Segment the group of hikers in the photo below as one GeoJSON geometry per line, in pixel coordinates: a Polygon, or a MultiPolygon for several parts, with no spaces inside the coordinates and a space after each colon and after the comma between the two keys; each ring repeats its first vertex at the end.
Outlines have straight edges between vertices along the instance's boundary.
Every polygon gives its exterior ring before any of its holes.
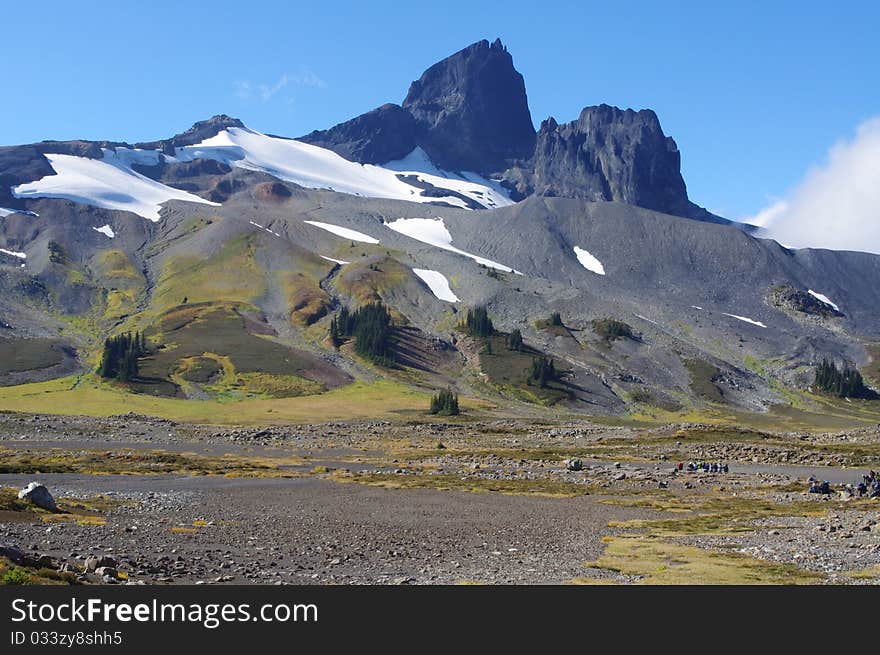
{"type": "Polygon", "coordinates": [[[686,465],[682,462],[677,463],[677,470],[681,471],[685,470],[685,465],[687,471],[692,472],[701,471],[711,473],[729,473],[729,469],[728,464],[703,462],[696,462],[691,461],[686,465]]]}
{"type": "MultiPolygon", "coordinates": [[[[875,471],[871,470],[870,472],[862,476],[862,480],[857,483],[854,488],[851,484],[844,485],[840,493],[848,497],[863,497],[876,498],[880,497],[880,477],[875,471]]],[[[828,481],[824,480],[820,482],[817,478],[810,476],[808,493],[830,494],[832,490],[828,481]]]]}

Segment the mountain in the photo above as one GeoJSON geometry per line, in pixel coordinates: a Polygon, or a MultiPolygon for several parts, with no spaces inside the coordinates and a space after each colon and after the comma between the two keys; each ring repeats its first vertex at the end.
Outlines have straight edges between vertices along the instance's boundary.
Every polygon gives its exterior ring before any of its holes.
{"type": "Polygon", "coordinates": [[[680,411],[706,406],[763,411],[776,404],[816,402],[807,392],[818,361],[865,366],[880,335],[880,257],[861,253],[790,249],[744,232],[690,202],[680,171],[680,153],[653,112],[589,106],[570,124],[547,119],[536,133],[532,126],[523,82],[503,44],[481,41],[432,66],[411,87],[402,105],[386,105],[328,130],[293,139],[263,134],[226,115],[214,116],[173,137],[144,143],[56,141],[0,148],[0,385],[74,376],[70,384],[105,384],[94,375],[105,338],[128,330],[144,333],[151,347],[128,391],[178,398],[244,398],[307,395],[382,376],[426,391],[448,387],[497,402],[597,413],[680,411]],[[397,369],[367,361],[349,343],[328,338],[341,311],[382,301],[390,312],[397,369]],[[460,327],[468,308],[485,305],[498,333],[477,339],[460,327]],[[553,357],[562,373],[548,388],[529,381],[534,358],[553,357]],[[505,335],[519,329],[526,346],[510,349],[505,335]]]}
{"type": "Polygon", "coordinates": [[[485,40],[473,44],[430,67],[410,87],[402,105],[388,104],[334,127],[300,137],[301,141],[332,150],[349,160],[377,165],[404,158],[418,147],[436,167],[450,171],[475,171],[487,177],[501,177],[512,198],[519,200],[531,195],[579,198],[622,202],[681,216],[712,222],[726,222],[690,201],[680,171],[680,154],[674,140],[664,134],[656,114],[650,110],[623,110],[605,105],[586,107],[577,120],[561,125],[552,117],[544,120],[536,134],[532,122],[523,77],[514,67],[512,57],[499,39],[491,44],[485,40]]]}
{"type": "Polygon", "coordinates": [[[656,114],[650,110],[636,111],[601,105],[584,108],[577,120],[560,126],[552,117],[542,122],[537,138],[533,156],[525,167],[508,170],[505,177],[514,187],[520,198],[532,195],[621,202],[671,214],[715,222],[722,220],[690,202],[680,170],[680,153],[674,140],[664,134],[656,114]]]}
{"type": "Polygon", "coordinates": [[[402,105],[387,104],[363,115],[324,131],[315,131],[299,139],[304,142],[330,149],[348,159],[362,163],[381,164],[404,157],[417,147],[421,148],[437,167],[452,171],[471,171],[486,175],[503,171],[513,160],[530,157],[534,147],[535,135],[522,76],[514,69],[512,57],[499,39],[491,43],[483,39],[428,68],[420,78],[412,83],[402,105]]]}

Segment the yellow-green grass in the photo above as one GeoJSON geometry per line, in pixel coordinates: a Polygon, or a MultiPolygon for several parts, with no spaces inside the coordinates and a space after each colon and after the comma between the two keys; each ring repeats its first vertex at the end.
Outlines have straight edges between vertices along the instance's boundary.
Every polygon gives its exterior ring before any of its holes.
{"type": "Polygon", "coordinates": [[[51,367],[61,363],[63,357],[60,348],[61,342],[55,339],[47,338],[23,339],[8,339],[0,338],[0,375],[5,375],[14,372],[26,371],[51,367]]]}
{"type": "MultiPolygon", "coordinates": [[[[368,383],[360,381],[319,395],[277,399],[254,399],[235,401],[209,401],[174,399],[132,393],[112,383],[101,382],[94,374],[84,376],[78,386],[74,376],[44,382],[0,388],[0,410],[33,413],[70,415],[105,416],[134,413],[195,423],[238,425],[317,422],[363,418],[399,418],[403,416],[424,416],[430,404],[431,394],[385,380],[368,383]]],[[[486,406],[482,401],[462,398],[460,402],[464,409],[476,409],[486,406]]]]}
{"type": "Polygon", "coordinates": [[[821,580],[820,576],[791,565],[762,560],[738,553],[721,552],[685,545],[666,542],[649,536],[635,535],[626,535],[617,537],[605,537],[606,549],[598,560],[588,563],[589,567],[613,571],[630,576],[639,576],[638,584],[701,584],[705,585],[738,584],[813,584],[821,580]]]}
{"type": "Polygon", "coordinates": [[[106,474],[171,474],[222,475],[230,477],[292,477],[298,474],[289,467],[302,464],[302,459],[291,457],[281,458],[247,457],[236,455],[225,455],[221,457],[211,457],[187,453],[175,453],[159,450],[144,451],[66,450],[61,448],[36,451],[24,451],[0,448],[0,473],[27,474],[52,473],[71,473],[95,475],[106,474]]]}
{"type": "Polygon", "coordinates": [[[403,474],[381,473],[354,473],[341,472],[333,475],[333,479],[340,482],[350,482],[389,489],[433,489],[443,491],[460,491],[474,493],[496,492],[506,495],[520,495],[559,498],[567,498],[591,494],[595,489],[590,486],[546,478],[528,479],[495,479],[457,474],[403,474]]]}
{"type": "Polygon", "coordinates": [[[21,585],[58,585],[77,584],[76,574],[68,572],[59,572],[45,567],[33,568],[27,568],[15,565],[8,559],[0,556],[0,586],[21,585]]]}
{"type": "MultiPolygon", "coordinates": [[[[481,340],[475,340],[478,347],[482,348],[479,354],[480,368],[489,378],[493,386],[519,400],[548,406],[569,398],[570,394],[563,384],[557,381],[550,381],[544,389],[535,384],[531,385],[527,381],[531,373],[534,358],[543,354],[527,347],[523,351],[508,350],[507,345],[507,336],[497,335],[481,340]]],[[[560,363],[557,359],[554,364],[559,367],[560,363]]]]}
{"type": "Polygon", "coordinates": [[[153,301],[154,308],[160,310],[169,309],[181,304],[186,297],[188,303],[217,302],[247,302],[264,295],[267,286],[264,272],[256,264],[254,235],[249,235],[230,240],[214,257],[178,256],[168,260],[158,282],[153,301]]]}
{"type": "MultiPolygon", "coordinates": [[[[59,511],[54,513],[38,507],[28,501],[17,498],[18,489],[12,488],[0,488],[0,520],[6,520],[10,519],[40,521],[48,523],[63,522],[72,522],[81,525],[103,525],[107,522],[104,514],[112,508],[122,505],[124,501],[98,496],[83,499],[62,497],[56,500],[59,511]]],[[[0,451],[4,468],[7,463],[7,453],[0,451]]]]}
{"type": "Polygon", "coordinates": [[[655,536],[679,536],[701,534],[731,534],[754,531],[755,521],[774,517],[814,517],[827,515],[828,510],[827,503],[800,501],[781,503],[754,497],[725,495],[725,492],[715,492],[711,495],[682,495],[657,490],[646,493],[634,493],[628,496],[602,499],[602,503],[630,506],[671,513],[672,517],[656,519],[639,519],[611,523],[612,527],[645,530],[655,536]]]}
{"type": "Polygon", "coordinates": [[[344,267],[335,282],[336,287],[354,300],[356,304],[361,305],[380,300],[392,289],[414,275],[408,268],[393,258],[384,254],[370,256],[359,259],[344,267]]]}

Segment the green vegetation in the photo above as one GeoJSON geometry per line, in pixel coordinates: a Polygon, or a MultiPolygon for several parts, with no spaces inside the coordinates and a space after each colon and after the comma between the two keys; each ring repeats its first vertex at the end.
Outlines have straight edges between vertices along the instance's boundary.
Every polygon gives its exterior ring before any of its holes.
{"type": "Polygon", "coordinates": [[[703,360],[693,359],[691,360],[683,360],[683,364],[690,374],[691,380],[691,389],[699,396],[711,402],[724,403],[724,398],[722,390],[717,386],[716,382],[721,376],[719,369],[715,366],[703,360]]]}
{"type": "Polygon", "coordinates": [[[816,369],[814,384],[823,391],[841,398],[863,398],[868,399],[876,397],[875,393],[864,384],[862,377],[858,370],[851,368],[847,365],[840,371],[833,362],[823,359],[822,363],[816,369]]]}
{"type": "Polygon", "coordinates": [[[145,333],[151,346],[149,354],[138,361],[138,377],[128,384],[133,391],[153,395],[171,397],[209,398],[220,397],[231,399],[258,396],[278,397],[282,393],[293,395],[315,393],[347,383],[351,379],[327,363],[308,353],[291,348],[270,339],[274,332],[260,311],[246,305],[203,303],[179,306],[163,314],[145,333]]]}
{"type": "Polygon", "coordinates": [[[0,338],[0,375],[46,368],[60,364],[62,360],[62,344],[58,340],[47,338],[23,339],[6,339],[0,338]]]}
{"type": "Polygon", "coordinates": [[[468,309],[465,320],[462,326],[466,333],[472,336],[485,338],[494,335],[494,327],[492,322],[488,315],[487,307],[483,306],[478,306],[472,309],[468,309]]]}
{"type": "Polygon", "coordinates": [[[61,245],[55,241],[50,241],[47,245],[50,263],[60,264],[62,265],[66,263],[67,259],[66,255],[61,245]]]}
{"type": "Polygon", "coordinates": [[[507,336],[507,346],[508,350],[517,351],[521,352],[524,348],[524,344],[522,334],[519,329],[515,329],[507,336]]]}
{"type": "MultiPolygon", "coordinates": [[[[256,397],[241,399],[235,396],[222,396],[209,400],[193,400],[132,393],[104,383],[95,375],[87,375],[78,381],[74,376],[48,381],[0,388],[0,410],[68,415],[113,416],[130,412],[187,422],[230,425],[259,425],[318,422],[355,419],[391,419],[424,414],[431,395],[393,381],[357,382],[314,396],[277,398],[256,397]]],[[[488,403],[462,399],[462,407],[487,407],[488,403]]]]}
{"type": "Polygon", "coordinates": [[[509,495],[520,495],[565,498],[585,495],[595,492],[595,488],[582,484],[549,478],[523,479],[497,479],[478,476],[463,476],[459,474],[435,474],[405,475],[390,473],[347,473],[339,472],[332,478],[339,482],[352,482],[364,485],[395,489],[407,489],[424,488],[448,491],[460,491],[476,493],[493,492],[509,495]]]}
{"type": "Polygon", "coordinates": [[[147,354],[146,343],[144,336],[136,331],[133,335],[129,332],[105,340],[101,362],[97,372],[102,377],[106,379],[114,378],[126,382],[137,376],[139,371],[138,359],[147,354]]]}
{"type": "Polygon", "coordinates": [[[492,385],[502,392],[525,402],[546,405],[551,405],[571,397],[570,390],[562,383],[548,378],[544,387],[530,382],[536,356],[541,358],[542,354],[523,343],[521,350],[512,350],[508,348],[508,335],[496,335],[483,340],[484,347],[479,353],[479,362],[480,368],[492,385]]]}
{"type": "Polygon", "coordinates": [[[448,390],[442,390],[432,398],[429,413],[433,415],[448,416],[458,415],[460,412],[458,395],[448,390]]]}
{"type": "Polygon", "coordinates": [[[605,318],[603,319],[596,319],[592,321],[594,332],[608,342],[612,342],[621,338],[626,338],[636,340],[636,336],[631,326],[624,322],[613,318],[605,318]]]}
{"type": "Polygon", "coordinates": [[[338,345],[339,336],[353,337],[355,352],[369,360],[382,366],[390,367],[394,365],[394,357],[392,335],[391,317],[383,302],[373,302],[357,309],[354,313],[343,307],[335,322],[331,322],[330,337],[334,341],[334,345],[338,345]]]}
{"type": "MultiPolygon", "coordinates": [[[[180,473],[206,475],[223,475],[233,477],[290,477],[297,474],[289,467],[302,464],[302,460],[295,458],[267,458],[226,455],[221,457],[196,455],[192,453],[176,453],[158,450],[152,451],[93,451],[56,449],[33,452],[0,448],[0,473],[7,474],[57,473],[110,474],[132,475],[137,474],[163,474],[180,473]]],[[[93,502],[77,508],[69,503],[59,504],[64,513],[85,514],[94,514],[96,508],[93,502]]]]}
{"type": "Polygon", "coordinates": [[[528,378],[528,384],[534,384],[541,388],[546,388],[549,382],[558,380],[558,376],[553,359],[542,356],[533,359],[531,373],[528,378]]]}
{"type": "Polygon", "coordinates": [[[817,574],[799,569],[797,566],[762,560],[738,553],[724,553],[691,546],[659,541],[649,536],[627,535],[619,537],[606,538],[607,548],[599,560],[586,564],[592,568],[609,570],[632,576],[639,576],[639,584],[809,584],[818,582],[821,578],[817,574]]]}
{"type": "Polygon", "coordinates": [[[27,570],[21,567],[13,566],[4,570],[0,579],[0,584],[5,585],[25,585],[31,583],[31,577],[27,570]]]}

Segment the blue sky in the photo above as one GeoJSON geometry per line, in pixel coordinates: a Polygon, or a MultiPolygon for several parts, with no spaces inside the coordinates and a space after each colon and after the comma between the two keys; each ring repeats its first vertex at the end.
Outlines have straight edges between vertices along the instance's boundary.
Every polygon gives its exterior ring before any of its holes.
{"type": "Polygon", "coordinates": [[[0,144],[75,138],[137,141],[169,136],[212,114],[229,113],[260,131],[293,137],[340,122],[388,101],[401,102],[411,81],[432,63],[476,40],[501,36],[525,80],[534,122],[553,114],[560,122],[574,119],[583,106],[601,103],[656,110],[666,133],[675,137],[682,152],[683,172],[692,200],[730,218],[753,214],[792,190],[811,166],[822,164],[834,143],[852,136],[860,123],[880,114],[879,40],[880,4],[873,2],[587,2],[367,2],[121,2],[73,2],[7,3],[0,69],[4,90],[0,110],[0,144]]]}

